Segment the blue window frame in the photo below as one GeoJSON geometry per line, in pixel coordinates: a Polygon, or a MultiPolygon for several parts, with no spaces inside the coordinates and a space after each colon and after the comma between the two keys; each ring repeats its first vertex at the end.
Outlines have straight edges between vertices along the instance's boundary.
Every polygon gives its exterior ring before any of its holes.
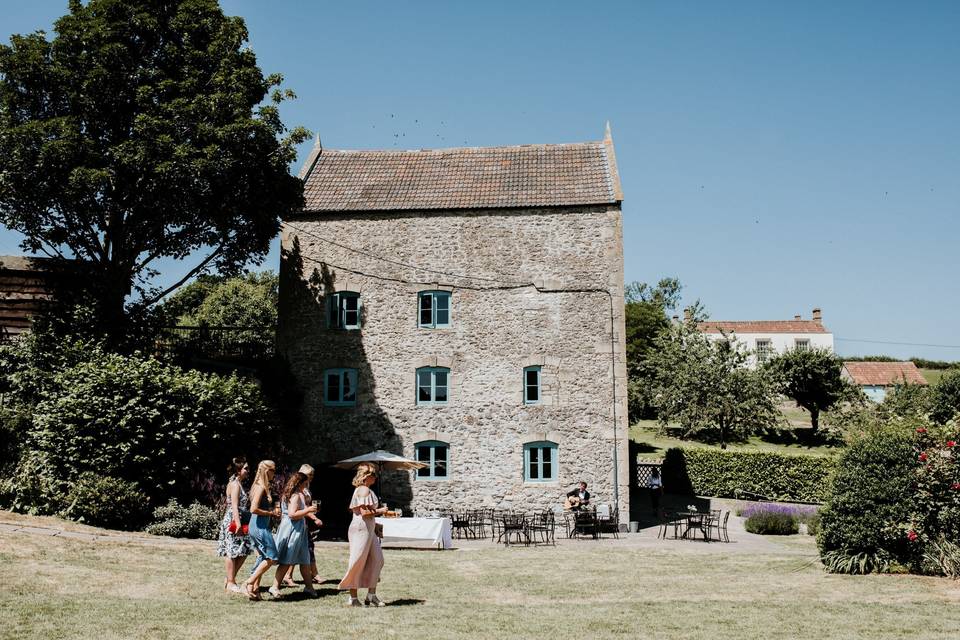
{"type": "Polygon", "coordinates": [[[450,326],[450,304],[451,296],[449,292],[441,291],[425,291],[419,293],[418,314],[418,324],[420,327],[433,328],[444,328],[450,326]]]}
{"type": "Polygon", "coordinates": [[[329,328],[338,329],[359,329],[361,321],[361,309],[360,294],[355,292],[339,292],[328,295],[327,318],[329,328]]]}
{"type": "Polygon", "coordinates": [[[352,406],[356,404],[357,381],[358,375],[357,369],[341,368],[337,369],[328,369],[324,371],[324,404],[328,406],[352,406]]]}
{"type": "Polygon", "coordinates": [[[556,481],[557,477],[558,457],[558,447],[556,443],[545,441],[531,442],[524,445],[524,480],[528,482],[547,482],[556,481]]]}
{"type": "Polygon", "coordinates": [[[524,368],[523,373],[524,404],[539,404],[541,400],[541,366],[531,366],[524,368]]]}
{"type": "Polygon", "coordinates": [[[416,479],[448,479],[449,447],[447,443],[439,441],[423,441],[415,443],[416,455],[416,460],[429,466],[417,470],[416,479]]]}
{"type": "Polygon", "coordinates": [[[417,405],[439,405],[448,403],[449,368],[425,367],[416,370],[417,405]]]}

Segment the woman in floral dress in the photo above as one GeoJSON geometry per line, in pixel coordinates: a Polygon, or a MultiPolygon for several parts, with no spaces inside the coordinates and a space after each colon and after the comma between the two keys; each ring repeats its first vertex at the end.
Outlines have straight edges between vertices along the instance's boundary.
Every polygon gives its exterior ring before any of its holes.
{"type": "Polygon", "coordinates": [[[226,579],[224,587],[227,592],[242,593],[242,589],[236,583],[236,575],[253,548],[249,536],[243,533],[243,526],[249,522],[249,498],[241,483],[249,477],[250,470],[245,458],[241,456],[232,459],[228,469],[231,475],[226,488],[226,509],[221,524],[217,551],[219,556],[225,558],[226,579]],[[232,523],[234,531],[230,531],[232,523]]]}

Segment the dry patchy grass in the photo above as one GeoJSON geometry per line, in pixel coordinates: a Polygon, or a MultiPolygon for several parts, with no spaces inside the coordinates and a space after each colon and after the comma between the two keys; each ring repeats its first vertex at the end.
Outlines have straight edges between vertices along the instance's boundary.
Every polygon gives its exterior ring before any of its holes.
{"type": "Polygon", "coordinates": [[[776,554],[737,553],[723,545],[696,548],[697,553],[636,547],[625,541],[575,542],[552,548],[503,548],[492,545],[446,552],[389,549],[380,593],[391,606],[378,610],[347,609],[334,587],[344,568],[348,551],[343,545],[324,545],[317,550],[322,576],[330,580],[316,601],[290,596],[286,601],[253,603],[220,593],[222,560],[196,545],[155,549],[134,543],[85,541],[0,532],[0,561],[9,570],[0,597],[0,638],[195,638],[246,637],[369,638],[543,638],[625,637],[710,639],[787,638],[947,638],[956,634],[960,590],[954,582],[909,576],[830,576],[821,570],[809,537],[794,537],[776,554]]]}

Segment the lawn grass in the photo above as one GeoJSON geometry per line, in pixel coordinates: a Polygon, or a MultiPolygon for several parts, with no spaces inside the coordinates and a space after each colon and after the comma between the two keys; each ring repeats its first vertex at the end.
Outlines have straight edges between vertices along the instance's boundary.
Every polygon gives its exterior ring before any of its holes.
{"type": "MultiPolygon", "coordinates": [[[[658,458],[663,456],[667,449],[677,447],[719,449],[719,445],[703,443],[690,440],[684,440],[662,433],[656,420],[640,420],[630,427],[630,438],[639,445],[641,457],[649,457],[658,458]]],[[[837,447],[815,446],[809,446],[798,443],[788,443],[768,442],[757,436],[752,436],[744,443],[728,443],[727,448],[732,451],[758,451],[806,455],[831,456],[837,454],[841,449],[837,447]]]]}
{"type": "Polygon", "coordinates": [[[775,546],[777,553],[745,553],[732,544],[681,543],[680,548],[639,547],[628,540],[564,541],[556,548],[504,548],[488,543],[453,551],[387,550],[380,594],[391,605],[379,610],[345,608],[334,584],[344,570],[348,553],[344,545],[323,545],[317,549],[321,576],[327,580],[320,599],[254,602],[221,593],[222,563],[208,543],[154,549],[133,543],[101,543],[0,531],[0,556],[7,573],[0,595],[0,638],[125,638],[178,639],[247,637],[264,638],[604,638],[610,637],[681,638],[696,640],[902,638],[955,638],[960,587],[949,580],[908,576],[833,576],[822,572],[810,536],[791,536],[775,546]]]}
{"type": "Polygon", "coordinates": [[[926,380],[928,384],[933,385],[937,383],[944,375],[956,370],[946,369],[919,369],[920,373],[926,380]]]}

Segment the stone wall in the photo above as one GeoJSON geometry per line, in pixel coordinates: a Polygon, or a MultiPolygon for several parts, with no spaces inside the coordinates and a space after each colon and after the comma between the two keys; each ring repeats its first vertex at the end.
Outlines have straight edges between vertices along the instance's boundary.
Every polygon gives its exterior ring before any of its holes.
{"type": "Polygon", "coordinates": [[[282,233],[279,350],[288,360],[302,394],[302,442],[319,464],[381,448],[415,457],[414,442],[437,439],[449,443],[449,480],[423,480],[405,471],[383,477],[384,500],[418,508],[489,506],[530,510],[554,506],[582,478],[598,501],[613,504],[614,446],[619,454],[619,504],[622,521],[627,517],[629,493],[623,286],[622,221],[619,206],[486,211],[338,213],[288,220],[282,233]],[[547,439],[558,444],[558,481],[549,483],[523,482],[523,443],[547,439]],[[421,366],[445,366],[451,368],[449,402],[443,406],[417,406],[414,371],[421,366]],[[336,291],[359,291],[362,304],[361,330],[326,329],[325,296],[336,291]],[[357,405],[345,408],[323,405],[323,370],[340,366],[359,370],[357,405]],[[451,327],[443,329],[418,328],[418,291],[451,290],[451,327]],[[542,402],[536,406],[522,403],[522,368],[542,365],[542,402]]]}

